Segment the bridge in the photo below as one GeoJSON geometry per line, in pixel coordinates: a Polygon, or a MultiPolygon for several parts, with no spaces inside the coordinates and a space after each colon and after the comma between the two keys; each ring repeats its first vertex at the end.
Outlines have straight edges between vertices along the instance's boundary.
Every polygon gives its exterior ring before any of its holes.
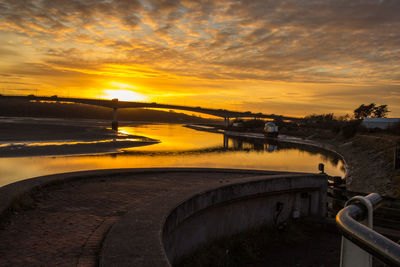
{"type": "Polygon", "coordinates": [[[188,111],[210,115],[217,117],[224,118],[225,126],[228,126],[231,118],[257,118],[274,119],[292,121],[298,120],[298,118],[284,116],[272,114],[253,113],[249,111],[243,112],[231,111],[224,109],[216,109],[197,107],[179,105],[161,104],[154,102],[121,101],[115,98],[111,100],[101,99],[79,98],[48,96],[40,96],[30,95],[26,96],[8,95],[0,95],[0,99],[5,101],[10,100],[33,101],[41,101],[62,102],[86,104],[105,107],[114,109],[113,115],[112,128],[117,131],[118,127],[118,109],[123,108],[141,108],[164,109],[168,109],[188,111]]]}

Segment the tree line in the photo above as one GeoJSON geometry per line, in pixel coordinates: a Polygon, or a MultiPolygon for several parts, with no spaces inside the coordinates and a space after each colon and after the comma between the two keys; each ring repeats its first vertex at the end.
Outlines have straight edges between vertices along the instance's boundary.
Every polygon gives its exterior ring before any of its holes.
{"type": "MultiPolygon", "coordinates": [[[[332,113],[322,114],[313,114],[306,116],[296,124],[297,123],[275,122],[280,127],[280,131],[284,133],[286,129],[288,134],[296,134],[302,132],[306,135],[316,134],[319,131],[324,132],[325,135],[329,135],[333,138],[339,134],[346,138],[349,138],[353,136],[358,132],[383,131],[380,129],[367,129],[362,125],[362,120],[366,118],[386,118],[389,112],[388,105],[385,104],[381,105],[376,105],[374,102],[369,104],[362,104],[353,111],[353,114],[348,114],[340,116],[336,116],[332,113]]],[[[388,128],[386,131],[396,134],[400,134],[400,122],[388,128]]]]}

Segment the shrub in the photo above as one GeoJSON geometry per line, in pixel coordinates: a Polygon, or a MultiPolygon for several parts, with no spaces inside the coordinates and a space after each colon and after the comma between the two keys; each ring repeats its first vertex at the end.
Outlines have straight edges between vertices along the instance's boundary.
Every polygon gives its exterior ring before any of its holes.
{"type": "Polygon", "coordinates": [[[339,125],[336,125],[332,127],[331,131],[336,134],[338,134],[340,132],[341,128],[339,125]]]}
{"type": "Polygon", "coordinates": [[[398,122],[390,126],[387,130],[388,132],[398,135],[400,135],[400,122],[398,122]]]}
{"type": "Polygon", "coordinates": [[[354,120],[348,122],[343,126],[341,130],[342,134],[343,137],[347,139],[353,137],[360,129],[361,120],[354,120]]]}

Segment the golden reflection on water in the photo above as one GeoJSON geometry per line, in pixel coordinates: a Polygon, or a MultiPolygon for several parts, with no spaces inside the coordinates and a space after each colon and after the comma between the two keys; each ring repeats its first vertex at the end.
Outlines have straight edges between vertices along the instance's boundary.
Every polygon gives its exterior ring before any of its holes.
{"type": "Polygon", "coordinates": [[[74,171],[115,168],[176,167],[199,167],[222,168],[253,169],[284,171],[292,171],[316,173],[318,164],[324,162],[326,172],[333,176],[343,176],[343,162],[317,151],[305,151],[300,148],[291,148],[290,145],[255,143],[225,137],[221,134],[198,131],[177,125],[165,124],[158,124],[154,125],[142,125],[131,127],[120,127],[123,132],[136,135],[141,135],[160,140],[161,143],[136,148],[124,149],[128,153],[116,154],[56,156],[7,158],[0,158],[0,186],[16,181],[32,177],[49,174],[74,171]]]}
{"type": "MultiPolygon", "coordinates": [[[[136,127],[119,127],[119,131],[126,134],[144,136],[161,141],[161,142],[153,145],[139,148],[142,151],[166,151],[189,150],[202,149],[200,148],[221,146],[220,134],[197,131],[178,124],[153,124],[151,125],[139,125],[136,127]]],[[[128,150],[137,150],[135,147],[128,150]]]]}

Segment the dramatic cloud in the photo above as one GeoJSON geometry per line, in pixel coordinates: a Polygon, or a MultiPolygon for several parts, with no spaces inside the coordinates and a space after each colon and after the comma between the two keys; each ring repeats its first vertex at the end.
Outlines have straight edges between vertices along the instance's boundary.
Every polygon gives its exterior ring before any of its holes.
{"type": "MultiPolygon", "coordinates": [[[[332,0],[282,1],[262,0],[234,1],[218,0],[214,1],[98,0],[0,0],[0,55],[6,59],[0,65],[0,72],[9,75],[0,78],[11,90],[13,80],[16,84],[22,79],[35,83],[35,77],[40,77],[44,89],[52,90],[54,84],[67,77],[77,79],[62,84],[89,91],[113,80],[120,80],[138,85],[142,93],[156,95],[162,100],[170,102],[176,100],[166,97],[172,93],[176,98],[178,94],[186,96],[189,103],[207,105],[201,100],[223,94],[231,100],[219,104],[247,110],[251,107],[259,107],[261,111],[278,113],[264,107],[273,100],[299,105],[296,114],[302,115],[308,112],[306,105],[312,106],[320,110],[333,108],[343,113],[362,103],[347,99],[359,94],[366,102],[388,103],[388,96],[398,96],[400,89],[400,2],[396,0],[356,0],[344,1],[332,0]],[[293,92],[298,94],[280,94],[293,92]],[[315,101],[322,103],[315,106],[315,101]]],[[[400,104],[392,103],[391,107],[395,114],[400,115],[400,104]]]]}

